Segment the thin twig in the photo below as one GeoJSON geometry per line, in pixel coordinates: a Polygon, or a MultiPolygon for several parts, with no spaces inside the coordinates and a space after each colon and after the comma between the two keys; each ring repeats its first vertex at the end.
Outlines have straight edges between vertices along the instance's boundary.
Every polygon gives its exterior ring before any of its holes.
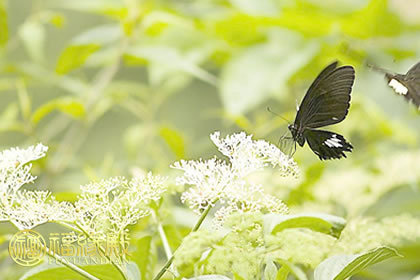
{"type": "MultiPolygon", "coordinates": [[[[212,203],[211,203],[201,215],[199,219],[195,225],[192,229],[190,233],[190,234],[197,231],[200,227],[209,212],[212,208],[216,201],[212,203]]],[[[174,254],[165,264],[159,272],[153,279],[154,280],[159,280],[169,268],[173,262],[176,250],[178,250],[179,246],[174,252],[174,254]]]]}

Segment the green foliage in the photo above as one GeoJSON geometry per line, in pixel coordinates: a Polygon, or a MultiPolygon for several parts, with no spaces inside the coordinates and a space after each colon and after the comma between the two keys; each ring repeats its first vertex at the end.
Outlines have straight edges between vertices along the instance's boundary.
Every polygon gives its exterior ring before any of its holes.
{"type": "MultiPolygon", "coordinates": [[[[420,172],[419,157],[420,130],[418,110],[387,88],[383,75],[366,68],[367,62],[402,74],[419,60],[419,10],[416,5],[394,0],[327,1],[305,0],[204,0],[198,1],[176,0],[163,1],[149,0],[58,0],[50,1],[0,0],[0,143],[3,147],[26,146],[41,142],[49,147],[49,156],[32,167],[41,184],[32,188],[50,189],[59,201],[75,201],[80,191],[78,186],[90,180],[130,174],[143,174],[151,170],[169,177],[169,192],[156,207],[156,216],[143,219],[130,229],[129,278],[152,279],[166,262],[165,243],[175,254],[174,262],[162,279],[300,279],[351,279],[357,272],[357,279],[411,280],[418,273],[420,232],[420,172]],[[225,134],[240,130],[276,144],[287,128],[283,119],[266,111],[267,106],[286,119],[293,120],[296,105],[320,70],[334,60],[355,66],[356,78],[349,114],[343,122],[329,129],[345,136],[355,148],[346,160],[320,162],[307,146],[298,148],[294,156],[302,172],[298,179],[283,178],[275,172],[252,175],[250,180],[287,204],[291,214],[282,216],[251,213],[234,216],[222,230],[204,223],[199,231],[188,234],[198,217],[179,204],[180,193],[190,186],[175,186],[175,171],[169,168],[175,159],[210,158],[216,150],[208,144],[208,135],[217,130],[225,134]],[[167,240],[157,230],[157,224],[161,224],[167,240]],[[370,266],[386,259],[385,265],[370,266]]],[[[2,254],[0,265],[6,268],[4,279],[86,279],[66,267],[54,267],[43,264],[38,267],[15,269],[2,254]]],[[[121,275],[113,266],[83,267],[100,279],[122,279],[121,275]]],[[[52,225],[47,230],[64,231],[62,225],[52,225]]],[[[15,233],[5,227],[5,236],[15,233]]]]}
{"type": "Polygon", "coordinates": [[[133,259],[141,273],[141,279],[151,279],[153,276],[154,266],[156,262],[156,253],[154,250],[151,236],[145,236],[137,240],[136,249],[138,249],[132,254],[133,259]]]}
{"type": "Polygon", "coordinates": [[[67,114],[74,118],[79,119],[85,116],[85,109],[82,103],[76,99],[70,98],[59,98],[52,100],[35,110],[31,117],[32,124],[37,124],[41,120],[48,114],[55,110],[57,110],[67,114]]]}
{"type": "Polygon", "coordinates": [[[177,159],[181,159],[185,157],[185,145],[184,140],[181,134],[177,131],[168,127],[163,126],[160,130],[160,135],[165,141],[171,149],[174,154],[175,154],[177,159]]]}
{"type": "Polygon", "coordinates": [[[267,215],[265,221],[267,223],[268,231],[273,234],[289,228],[306,228],[323,233],[329,234],[335,237],[339,237],[342,230],[344,229],[346,222],[344,219],[335,216],[323,214],[309,214],[289,215],[267,215]]]}
{"type": "Polygon", "coordinates": [[[7,43],[9,35],[8,31],[7,16],[6,8],[5,3],[6,5],[5,0],[1,0],[0,3],[0,46],[4,46],[7,43]]]}
{"type": "Polygon", "coordinates": [[[88,58],[91,55],[98,50],[101,46],[94,44],[88,44],[84,45],[73,45],[66,48],[61,55],[57,63],[56,72],[60,74],[64,74],[81,66],[88,58]]]}
{"type": "Polygon", "coordinates": [[[400,256],[394,249],[385,247],[381,247],[369,252],[356,255],[344,255],[334,256],[329,258],[323,262],[315,269],[314,276],[314,280],[345,280],[372,265],[390,258],[400,256]]]}

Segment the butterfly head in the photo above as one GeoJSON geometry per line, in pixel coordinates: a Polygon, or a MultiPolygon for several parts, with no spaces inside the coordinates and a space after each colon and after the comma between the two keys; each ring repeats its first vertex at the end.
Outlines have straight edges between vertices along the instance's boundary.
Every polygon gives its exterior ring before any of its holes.
{"type": "Polygon", "coordinates": [[[305,142],[305,137],[304,139],[303,133],[301,133],[295,124],[289,124],[288,127],[292,135],[294,141],[295,141],[301,146],[303,146],[305,142]]]}

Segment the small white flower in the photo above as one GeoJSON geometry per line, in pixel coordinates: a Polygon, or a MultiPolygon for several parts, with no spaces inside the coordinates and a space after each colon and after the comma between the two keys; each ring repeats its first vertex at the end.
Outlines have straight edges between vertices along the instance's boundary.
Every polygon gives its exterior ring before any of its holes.
{"type": "Polygon", "coordinates": [[[279,167],[282,175],[287,176],[291,175],[296,176],[298,173],[298,169],[296,164],[293,159],[286,155],[274,145],[262,140],[252,140],[252,135],[247,135],[243,132],[227,136],[223,139],[220,139],[220,132],[215,132],[209,136],[221,153],[228,157],[231,163],[232,167],[239,176],[244,176],[268,166],[270,164],[274,167],[279,167]]]}
{"type": "Polygon", "coordinates": [[[7,214],[3,219],[12,221],[20,230],[27,229],[31,229],[37,226],[48,222],[59,221],[73,221],[75,215],[74,208],[69,202],[59,202],[47,191],[33,191],[23,190],[16,193],[13,206],[8,209],[7,214]]]}
{"type": "Polygon", "coordinates": [[[51,221],[70,221],[74,216],[74,208],[70,203],[64,202],[59,202],[46,191],[36,191],[20,190],[25,184],[32,183],[37,178],[30,173],[32,165],[29,163],[44,156],[48,148],[40,144],[35,146],[31,146],[25,149],[13,148],[4,151],[0,153],[0,221],[10,221],[20,229],[30,229],[38,225],[51,221]]]}
{"type": "Polygon", "coordinates": [[[23,165],[27,163],[38,159],[44,157],[48,149],[48,148],[40,143],[35,146],[31,146],[25,149],[22,149],[17,147],[6,150],[0,153],[0,170],[13,166],[18,167],[19,165],[23,165]]]}
{"type": "Polygon", "coordinates": [[[104,241],[108,238],[112,237],[119,238],[128,225],[134,224],[140,219],[150,214],[150,202],[159,200],[167,188],[164,186],[165,178],[158,176],[154,176],[150,173],[145,176],[136,177],[129,181],[122,177],[117,177],[92,183],[81,187],[82,192],[75,204],[77,215],[76,220],[77,224],[93,238],[104,241]]]}
{"type": "Polygon", "coordinates": [[[285,155],[275,146],[262,140],[252,140],[252,136],[247,135],[243,132],[231,135],[221,140],[219,132],[215,132],[210,136],[212,140],[218,148],[220,152],[229,158],[230,164],[224,161],[214,158],[208,160],[188,161],[182,160],[173,164],[171,167],[184,171],[184,175],[177,178],[177,184],[193,185],[181,195],[181,202],[188,204],[191,209],[199,213],[217,201],[221,201],[222,207],[215,214],[216,221],[223,222],[224,218],[234,212],[251,212],[258,211],[282,213],[287,213],[287,207],[278,199],[270,195],[264,193],[261,186],[251,185],[247,183],[246,176],[253,172],[258,171],[269,165],[278,168],[282,175],[291,175],[295,176],[298,172],[297,165],[292,159],[285,155]]]}

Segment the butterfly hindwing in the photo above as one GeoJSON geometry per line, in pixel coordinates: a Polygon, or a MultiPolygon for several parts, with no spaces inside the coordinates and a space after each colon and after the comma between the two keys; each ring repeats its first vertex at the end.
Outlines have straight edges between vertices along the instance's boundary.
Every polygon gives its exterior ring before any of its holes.
{"type": "Polygon", "coordinates": [[[303,128],[317,128],[341,122],[347,115],[350,104],[350,95],[354,81],[355,73],[353,66],[344,66],[337,68],[337,61],[328,66],[322,71],[311,85],[304,98],[297,113],[295,121],[295,126],[303,128]]]}
{"type": "Polygon", "coordinates": [[[304,136],[308,143],[312,151],[322,160],[334,159],[338,159],[346,156],[344,152],[351,152],[353,148],[351,144],[347,142],[343,136],[336,133],[322,130],[314,130],[308,129],[304,131],[304,136]]]}

